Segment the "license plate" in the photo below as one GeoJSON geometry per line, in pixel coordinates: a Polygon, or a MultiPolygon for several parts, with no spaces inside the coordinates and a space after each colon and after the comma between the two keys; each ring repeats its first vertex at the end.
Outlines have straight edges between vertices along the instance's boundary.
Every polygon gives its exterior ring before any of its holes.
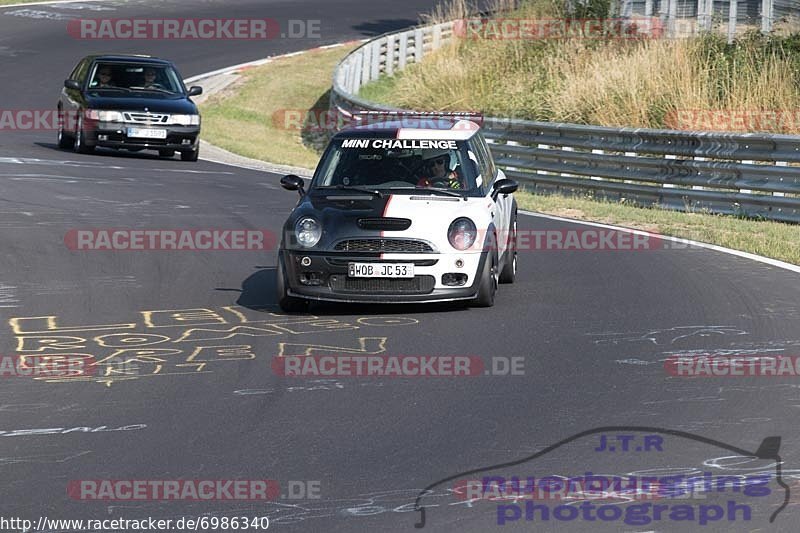
{"type": "Polygon", "coordinates": [[[135,128],[128,128],[127,137],[143,138],[162,139],[166,139],[167,135],[167,129],[135,128]]]}
{"type": "Polygon", "coordinates": [[[385,278],[414,278],[414,263],[348,263],[348,277],[385,278]]]}

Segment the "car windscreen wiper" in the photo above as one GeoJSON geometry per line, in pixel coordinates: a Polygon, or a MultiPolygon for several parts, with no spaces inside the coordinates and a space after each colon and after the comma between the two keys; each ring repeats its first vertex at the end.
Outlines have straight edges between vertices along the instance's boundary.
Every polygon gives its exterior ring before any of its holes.
{"type": "Polygon", "coordinates": [[[388,190],[411,190],[423,192],[435,193],[466,199],[466,195],[454,191],[437,188],[416,186],[414,187],[392,187],[388,190]]]}
{"type": "Polygon", "coordinates": [[[89,91],[115,91],[131,92],[131,89],[124,87],[91,87],[90,86],[89,91]]]}
{"type": "Polygon", "coordinates": [[[131,90],[140,91],[147,91],[164,93],[169,94],[178,94],[173,91],[167,90],[167,89],[151,87],[131,87],[131,90]]]}
{"type": "Polygon", "coordinates": [[[380,198],[383,198],[383,193],[375,189],[367,189],[355,186],[347,186],[339,184],[339,185],[332,186],[318,187],[318,189],[331,189],[350,191],[354,191],[366,193],[371,194],[380,198]]]}

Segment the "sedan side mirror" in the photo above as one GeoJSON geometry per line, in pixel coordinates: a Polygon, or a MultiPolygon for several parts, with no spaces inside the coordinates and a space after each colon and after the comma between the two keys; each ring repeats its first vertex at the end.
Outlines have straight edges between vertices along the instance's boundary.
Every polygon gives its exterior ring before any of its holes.
{"type": "Polygon", "coordinates": [[[68,89],[79,90],[81,89],[81,85],[79,81],[71,79],[68,79],[64,81],[64,86],[68,89]]]}
{"type": "Polygon", "coordinates": [[[509,179],[502,179],[495,182],[493,186],[492,194],[492,198],[496,199],[498,195],[503,194],[510,194],[514,192],[518,189],[518,184],[516,181],[509,179]]]}
{"type": "Polygon", "coordinates": [[[302,197],[305,193],[304,188],[304,180],[296,175],[291,174],[283,177],[280,181],[282,187],[287,190],[292,191],[297,190],[302,197]]]}
{"type": "Polygon", "coordinates": [[[192,96],[201,95],[203,92],[203,88],[200,86],[193,86],[191,87],[190,87],[188,92],[188,96],[192,96]]]}

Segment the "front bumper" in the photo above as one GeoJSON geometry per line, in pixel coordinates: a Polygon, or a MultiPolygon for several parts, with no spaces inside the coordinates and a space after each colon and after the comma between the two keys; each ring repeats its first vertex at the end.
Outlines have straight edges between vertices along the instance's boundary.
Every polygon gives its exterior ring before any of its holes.
{"type": "Polygon", "coordinates": [[[354,255],[350,253],[314,252],[291,250],[279,250],[279,265],[284,264],[289,295],[307,299],[338,302],[367,303],[396,303],[437,302],[474,299],[478,293],[480,277],[488,253],[456,254],[385,254],[381,257],[377,254],[354,255]],[[348,262],[415,263],[415,278],[352,278],[347,275],[348,262]],[[459,286],[447,286],[442,281],[442,276],[449,273],[467,274],[466,284],[459,286]],[[456,258],[465,262],[462,268],[455,267],[456,258]],[[305,266],[300,262],[305,257],[311,263],[305,266]]]}
{"type": "Polygon", "coordinates": [[[87,146],[96,146],[123,149],[127,148],[144,149],[169,149],[179,151],[189,151],[197,149],[201,126],[177,126],[173,125],[155,126],[148,126],[125,123],[99,122],[86,123],[85,133],[87,146]],[[127,134],[130,127],[145,129],[165,129],[168,133],[165,139],[130,137],[127,134]]]}

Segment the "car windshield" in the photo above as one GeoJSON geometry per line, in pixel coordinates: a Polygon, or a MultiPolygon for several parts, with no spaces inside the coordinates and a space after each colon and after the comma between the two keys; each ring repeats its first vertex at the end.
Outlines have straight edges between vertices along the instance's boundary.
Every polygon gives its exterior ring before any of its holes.
{"type": "Polygon", "coordinates": [[[312,189],[351,190],[355,187],[367,189],[416,192],[427,189],[440,189],[449,190],[470,196],[480,196],[482,180],[476,171],[475,155],[468,151],[465,141],[428,139],[360,138],[335,139],[324,155],[311,186],[312,189]]]}
{"type": "Polygon", "coordinates": [[[160,95],[171,97],[184,94],[184,88],[179,76],[172,67],[165,65],[135,64],[120,63],[97,63],[90,74],[89,90],[106,90],[111,97],[114,93],[127,94],[133,92],[148,93],[156,98],[160,95]]]}

